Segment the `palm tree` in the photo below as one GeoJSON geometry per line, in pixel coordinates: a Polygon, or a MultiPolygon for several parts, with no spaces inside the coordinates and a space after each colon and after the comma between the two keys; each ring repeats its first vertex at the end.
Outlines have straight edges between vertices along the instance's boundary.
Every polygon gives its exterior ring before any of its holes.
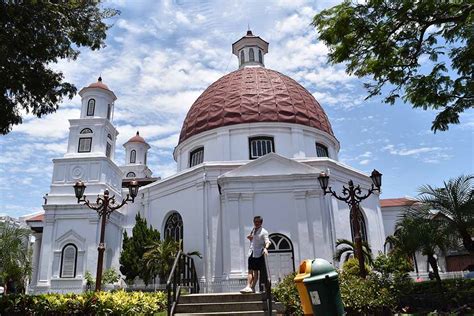
{"type": "Polygon", "coordinates": [[[171,270],[173,262],[180,248],[180,243],[170,238],[168,238],[162,241],[156,241],[147,247],[147,252],[145,252],[143,259],[144,259],[145,267],[151,271],[151,275],[158,275],[162,281],[167,277],[171,270]]]}
{"type": "Polygon", "coordinates": [[[397,229],[393,235],[387,236],[385,241],[384,248],[388,245],[390,246],[389,253],[401,256],[406,258],[409,262],[413,262],[417,276],[418,274],[418,266],[416,258],[416,254],[417,248],[416,244],[406,236],[405,231],[401,229],[397,229]]]}
{"type": "Polygon", "coordinates": [[[9,279],[18,282],[23,285],[30,275],[32,270],[31,261],[31,251],[28,247],[29,237],[31,233],[30,230],[18,227],[12,223],[6,222],[2,222],[0,225],[0,278],[5,286],[9,279]]]}
{"type": "Polygon", "coordinates": [[[419,188],[420,195],[418,200],[432,209],[437,210],[447,219],[448,225],[448,231],[457,232],[461,238],[464,248],[473,254],[474,250],[474,242],[472,238],[474,231],[474,191],[472,182],[474,175],[463,175],[443,183],[445,187],[437,188],[428,185],[423,186],[419,188]]]}
{"type": "MultiPolygon", "coordinates": [[[[355,243],[346,239],[337,239],[336,244],[336,251],[334,255],[334,259],[340,262],[342,261],[346,261],[350,258],[354,256],[355,243]],[[337,247],[342,246],[339,248],[337,247]]],[[[373,261],[372,252],[370,246],[367,242],[363,241],[362,244],[362,250],[365,261],[369,266],[372,265],[373,261]]]]}
{"type": "Polygon", "coordinates": [[[410,256],[415,252],[419,251],[426,256],[435,276],[436,280],[441,284],[437,262],[435,255],[439,251],[444,252],[456,242],[446,231],[447,227],[445,221],[434,218],[432,213],[427,208],[413,208],[406,211],[401,219],[396,223],[396,233],[400,243],[396,244],[394,251],[410,256]]]}

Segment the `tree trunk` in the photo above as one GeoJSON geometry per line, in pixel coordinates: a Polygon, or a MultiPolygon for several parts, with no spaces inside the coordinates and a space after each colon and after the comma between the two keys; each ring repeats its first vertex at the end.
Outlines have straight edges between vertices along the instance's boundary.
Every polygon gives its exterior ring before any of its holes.
{"type": "Polygon", "coordinates": [[[436,257],[435,259],[434,255],[430,254],[429,256],[428,254],[428,261],[430,265],[433,270],[433,272],[439,286],[440,288],[441,286],[441,280],[438,269],[436,257]]]}
{"type": "Polygon", "coordinates": [[[414,253],[413,255],[415,270],[417,275],[417,277],[419,273],[417,260],[416,257],[416,253],[414,253]]]}
{"type": "Polygon", "coordinates": [[[473,241],[471,236],[468,231],[464,229],[460,229],[459,233],[460,233],[462,240],[463,245],[465,249],[472,253],[474,252],[474,241],[473,241]]]}

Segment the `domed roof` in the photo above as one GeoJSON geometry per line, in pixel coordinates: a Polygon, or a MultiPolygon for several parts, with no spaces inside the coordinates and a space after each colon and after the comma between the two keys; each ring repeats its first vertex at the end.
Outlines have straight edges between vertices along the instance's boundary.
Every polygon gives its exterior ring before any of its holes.
{"type": "Polygon", "coordinates": [[[92,83],[87,87],[90,88],[99,88],[107,90],[110,90],[107,85],[102,82],[102,78],[100,77],[99,77],[97,82],[93,83],[92,83]]]}
{"type": "Polygon", "coordinates": [[[323,109],[312,95],[307,90],[294,80],[276,71],[260,67],[244,67],[221,78],[209,86],[198,98],[191,107],[184,121],[181,132],[179,142],[180,143],[192,136],[211,129],[235,124],[261,122],[279,122],[300,124],[318,129],[334,136],[329,120],[323,109]]]}
{"type": "Polygon", "coordinates": [[[137,131],[135,136],[131,137],[126,143],[133,142],[135,142],[147,144],[143,137],[142,138],[139,134],[139,131],[137,131]]]}

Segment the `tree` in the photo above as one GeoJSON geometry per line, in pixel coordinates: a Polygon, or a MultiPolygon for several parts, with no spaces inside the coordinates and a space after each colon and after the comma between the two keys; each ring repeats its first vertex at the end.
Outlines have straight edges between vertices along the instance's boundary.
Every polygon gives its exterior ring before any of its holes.
{"type": "Polygon", "coordinates": [[[447,227],[445,221],[439,219],[433,216],[429,209],[418,206],[406,211],[396,225],[396,231],[401,240],[409,242],[412,246],[405,248],[399,248],[398,251],[408,256],[412,256],[413,252],[412,247],[426,256],[431,267],[438,284],[441,284],[436,256],[437,252],[444,252],[455,243],[455,242],[447,232],[447,227]]]}
{"type": "Polygon", "coordinates": [[[430,208],[439,211],[448,224],[448,232],[457,232],[462,240],[464,248],[472,254],[474,251],[474,242],[472,239],[474,232],[474,195],[473,182],[474,176],[470,175],[463,175],[456,178],[444,182],[444,187],[438,188],[427,185],[422,186],[419,190],[420,194],[418,200],[426,205],[430,208]]]}
{"type": "MultiPolygon", "coordinates": [[[[355,243],[346,239],[337,239],[336,244],[336,251],[334,255],[334,259],[340,262],[342,261],[346,261],[350,258],[354,256],[355,243]],[[344,260],[342,259],[344,254],[344,260]]],[[[367,242],[363,241],[362,244],[362,250],[365,261],[369,265],[371,265],[373,261],[372,252],[370,246],[367,242]]]]}
{"type": "Polygon", "coordinates": [[[30,230],[18,227],[7,221],[0,224],[0,278],[3,283],[5,288],[9,290],[6,285],[10,281],[12,281],[23,286],[26,280],[30,277],[32,269],[31,260],[31,251],[28,246],[30,234],[31,234],[30,230]]]}
{"type": "Polygon", "coordinates": [[[433,109],[439,111],[430,128],[435,132],[448,130],[450,124],[459,124],[459,114],[474,106],[474,62],[474,29],[473,20],[474,3],[468,0],[452,1],[380,1],[370,0],[362,2],[346,0],[341,4],[321,12],[315,16],[312,23],[319,32],[319,37],[329,48],[329,62],[334,63],[346,63],[346,72],[361,77],[372,77],[374,82],[365,84],[369,94],[367,98],[386,93],[383,102],[393,104],[399,98],[412,104],[414,108],[433,109]]]}
{"type": "Polygon", "coordinates": [[[79,47],[87,47],[93,50],[99,49],[105,46],[106,31],[110,27],[102,21],[119,13],[117,10],[101,8],[100,0],[96,1],[84,1],[80,0],[66,1],[40,1],[26,0],[24,1],[0,1],[0,90],[0,134],[7,134],[13,126],[22,123],[22,112],[31,113],[39,117],[56,111],[63,97],[72,98],[76,92],[76,87],[70,83],[63,81],[64,76],[61,72],[52,70],[50,65],[55,63],[60,59],[70,59],[75,60],[79,54],[79,47]]]}
{"type": "Polygon", "coordinates": [[[148,285],[153,276],[148,269],[145,269],[144,259],[143,258],[148,246],[160,241],[160,233],[150,225],[148,228],[146,219],[142,218],[138,213],[135,218],[136,222],[133,228],[131,237],[129,237],[125,231],[123,235],[123,243],[122,250],[119,261],[120,263],[120,270],[122,274],[126,276],[126,281],[131,282],[137,277],[140,277],[148,285]]]}
{"type": "Polygon", "coordinates": [[[144,255],[144,261],[146,269],[150,271],[149,273],[154,276],[158,275],[161,280],[165,280],[169,274],[171,270],[174,260],[180,248],[180,243],[170,238],[166,238],[165,240],[161,241],[156,241],[147,247],[147,251],[144,255]]]}

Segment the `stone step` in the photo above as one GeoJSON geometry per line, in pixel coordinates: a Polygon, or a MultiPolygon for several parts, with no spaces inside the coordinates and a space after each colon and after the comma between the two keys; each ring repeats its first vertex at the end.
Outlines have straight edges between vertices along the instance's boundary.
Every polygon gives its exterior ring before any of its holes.
{"type": "Polygon", "coordinates": [[[262,294],[259,293],[243,294],[237,292],[235,293],[213,293],[199,294],[181,295],[179,299],[179,304],[205,303],[212,303],[235,302],[249,302],[262,301],[262,294]]]}
{"type": "Polygon", "coordinates": [[[229,313],[233,312],[256,311],[264,311],[264,303],[261,301],[251,301],[249,302],[225,302],[199,303],[195,303],[187,304],[179,303],[176,308],[176,313],[197,313],[220,312],[225,312],[229,313]]]}

